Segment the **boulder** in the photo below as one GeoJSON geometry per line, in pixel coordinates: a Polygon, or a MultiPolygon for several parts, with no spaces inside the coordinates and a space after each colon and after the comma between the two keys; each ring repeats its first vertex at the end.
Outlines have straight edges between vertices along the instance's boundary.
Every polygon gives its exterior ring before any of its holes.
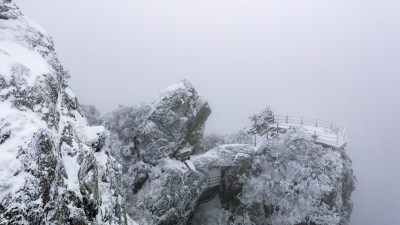
{"type": "Polygon", "coordinates": [[[124,189],[124,196],[127,202],[128,214],[142,224],[185,224],[192,214],[199,198],[206,186],[207,175],[199,171],[188,160],[192,154],[193,149],[197,147],[202,138],[206,120],[212,111],[204,97],[199,96],[190,82],[184,80],[180,83],[169,87],[159,95],[157,99],[151,104],[145,104],[129,107],[122,106],[105,116],[104,124],[111,133],[111,152],[122,165],[124,189]]]}
{"type": "Polygon", "coordinates": [[[159,96],[158,100],[153,103],[153,108],[145,123],[141,132],[136,139],[136,147],[142,160],[149,163],[154,164],[160,159],[167,157],[173,157],[180,150],[184,148],[196,148],[202,138],[206,120],[211,112],[209,105],[205,99],[198,95],[190,82],[185,80],[181,83],[170,87],[159,96]]]}

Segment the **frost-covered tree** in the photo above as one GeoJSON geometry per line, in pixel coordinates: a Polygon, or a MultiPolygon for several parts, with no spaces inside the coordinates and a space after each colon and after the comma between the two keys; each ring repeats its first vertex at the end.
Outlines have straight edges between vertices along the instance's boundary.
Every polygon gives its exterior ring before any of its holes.
{"type": "Polygon", "coordinates": [[[116,158],[118,162],[122,165],[122,179],[124,190],[123,194],[127,202],[127,211],[131,210],[136,206],[129,205],[129,201],[132,196],[132,190],[134,193],[136,184],[147,177],[141,177],[140,169],[147,169],[138,162],[136,153],[134,149],[135,147],[134,141],[135,137],[143,127],[144,122],[152,107],[143,103],[135,106],[124,106],[120,105],[117,109],[105,115],[103,119],[103,124],[110,132],[110,139],[109,143],[112,156],[116,158]],[[136,163],[138,164],[134,166],[127,166],[132,165],[136,163]],[[136,177],[132,174],[138,175],[136,177]]]}
{"type": "Polygon", "coordinates": [[[103,119],[101,116],[101,112],[93,105],[88,105],[80,104],[80,108],[83,115],[84,116],[86,117],[87,121],[90,126],[95,126],[100,125],[103,123],[103,119]]]}
{"type": "Polygon", "coordinates": [[[104,126],[113,133],[118,135],[119,140],[125,143],[132,142],[134,137],[140,132],[144,125],[144,121],[148,116],[151,110],[151,106],[145,103],[140,104],[135,106],[125,106],[121,105],[115,110],[105,116],[104,121],[104,126]]]}
{"type": "Polygon", "coordinates": [[[212,133],[213,134],[209,134],[205,135],[201,141],[198,150],[197,148],[195,152],[196,154],[200,153],[203,153],[215,147],[225,144],[225,139],[224,135],[212,133]]]}
{"type": "Polygon", "coordinates": [[[253,140],[252,138],[247,131],[243,130],[240,130],[238,131],[225,136],[224,141],[225,139],[225,144],[253,144],[253,140]]]}
{"type": "Polygon", "coordinates": [[[267,129],[268,125],[273,119],[273,112],[269,106],[268,106],[259,113],[251,116],[248,118],[250,119],[252,123],[251,128],[251,134],[261,134],[267,129]]]}
{"type": "Polygon", "coordinates": [[[238,131],[227,135],[215,134],[216,133],[205,135],[201,141],[199,147],[196,151],[195,154],[203,153],[215,147],[217,147],[226,144],[253,144],[253,141],[251,136],[247,131],[243,130],[238,131]]]}

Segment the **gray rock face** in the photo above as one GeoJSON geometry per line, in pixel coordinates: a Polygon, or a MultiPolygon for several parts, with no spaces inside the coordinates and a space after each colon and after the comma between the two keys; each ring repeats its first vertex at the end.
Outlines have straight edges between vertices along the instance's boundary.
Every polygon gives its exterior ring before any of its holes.
{"type": "Polygon", "coordinates": [[[17,17],[23,15],[18,11],[20,10],[16,10],[17,8],[15,4],[11,3],[11,0],[2,0],[4,1],[0,1],[0,19],[8,20],[9,19],[16,19],[17,17]]]}
{"type": "Polygon", "coordinates": [[[233,166],[222,168],[222,172],[221,174],[222,178],[221,183],[221,192],[220,197],[222,203],[230,203],[236,201],[236,197],[242,190],[244,185],[251,176],[251,166],[253,161],[252,157],[242,157],[242,161],[237,161],[237,163],[233,166]]]}
{"type": "Polygon", "coordinates": [[[188,81],[183,81],[182,83],[172,86],[162,93],[156,101],[150,105],[143,104],[135,107],[121,107],[106,116],[104,124],[111,131],[113,140],[112,152],[122,165],[125,198],[127,202],[129,215],[141,224],[185,224],[193,212],[199,198],[206,186],[206,175],[184,161],[192,155],[192,149],[197,147],[202,137],[206,120],[211,112],[210,108],[206,100],[198,95],[196,91],[188,81]],[[132,124],[132,127],[120,128],[119,124],[132,124]]]}
{"type": "Polygon", "coordinates": [[[160,160],[158,165],[150,169],[148,173],[149,178],[131,200],[135,202],[136,208],[131,209],[131,217],[136,220],[141,224],[186,224],[194,210],[197,204],[198,199],[207,186],[207,177],[202,173],[194,169],[193,170],[180,161],[170,159],[160,160]]]}
{"type": "Polygon", "coordinates": [[[108,135],[103,127],[89,127],[80,113],[76,97],[67,84],[68,75],[63,69],[55,54],[52,40],[41,27],[23,16],[16,5],[8,1],[0,0],[0,132],[0,152],[2,156],[0,160],[0,224],[126,224],[126,214],[121,202],[121,177],[119,165],[113,158],[107,155],[107,144],[108,135]]]}
{"type": "Polygon", "coordinates": [[[355,179],[349,159],[346,154],[344,149],[326,148],[313,142],[302,130],[293,129],[278,139],[268,143],[257,153],[251,165],[251,174],[242,187],[242,191],[236,196],[237,202],[231,202],[230,206],[238,215],[247,213],[255,224],[349,224],[349,218],[352,207],[350,196],[354,188],[355,179]]]}
{"type": "Polygon", "coordinates": [[[189,147],[196,148],[203,135],[204,126],[207,119],[211,112],[211,110],[206,100],[199,96],[191,84],[187,81],[183,81],[182,83],[175,86],[166,91],[160,96],[160,100],[155,102],[153,110],[146,121],[142,131],[137,137],[136,147],[139,151],[140,157],[143,161],[154,164],[158,160],[167,157],[173,157],[178,150],[189,147]]]}

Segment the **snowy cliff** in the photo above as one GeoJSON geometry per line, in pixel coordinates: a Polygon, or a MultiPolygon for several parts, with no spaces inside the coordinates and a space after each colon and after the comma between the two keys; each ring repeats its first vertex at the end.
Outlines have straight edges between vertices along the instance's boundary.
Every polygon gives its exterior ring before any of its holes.
{"type": "Polygon", "coordinates": [[[89,127],[78,106],[77,99],[67,83],[68,74],[63,69],[55,53],[53,42],[44,29],[23,15],[15,4],[6,0],[0,0],[0,169],[0,224],[126,224],[126,218],[120,195],[122,183],[119,164],[108,154],[107,141],[107,133],[103,127],[89,127]]]}

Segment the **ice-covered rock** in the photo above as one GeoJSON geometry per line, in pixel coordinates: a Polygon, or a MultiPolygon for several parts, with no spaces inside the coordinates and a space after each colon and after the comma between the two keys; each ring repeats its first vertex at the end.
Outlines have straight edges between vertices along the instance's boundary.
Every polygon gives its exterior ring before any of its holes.
{"type": "Polygon", "coordinates": [[[193,212],[198,200],[206,186],[207,175],[185,162],[191,155],[193,149],[197,147],[202,137],[206,120],[211,110],[206,100],[200,96],[188,81],[181,82],[164,90],[152,104],[143,104],[131,107],[122,106],[105,116],[104,125],[110,130],[113,141],[111,151],[122,165],[124,190],[129,215],[143,224],[185,224],[193,212]]]}
{"type": "Polygon", "coordinates": [[[300,129],[290,129],[287,133],[263,146],[254,158],[251,168],[251,177],[245,181],[241,191],[235,198],[240,201],[230,205],[237,215],[245,213],[249,214],[253,222],[257,224],[337,224],[348,224],[352,208],[350,196],[354,188],[355,177],[351,168],[351,163],[343,148],[330,148],[315,144],[305,132],[300,129]]]}
{"type": "Polygon", "coordinates": [[[199,96],[189,81],[184,81],[179,84],[170,87],[159,96],[159,99],[154,102],[152,111],[148,117],[140,134],[137,136],[135,144],[141,159],[146,162],[153,163],[160,159],[167,157],[174,157],[177,152],[184,148],[196,148],[203,135],[205,123],[211,111],[207,101],[203,97],[199,96]]]}
{"type": "Polygon", "coordinates": [[[351,194],[354,190],[355,180],[351,166],[351,162],[343,148],[338,149],[315,144],[302,129],[290,129],[287,133],[267,142],[254,152],[249,145],[224,145],[212,149],[201,155],[192,156],[191,159],[196,168],[204,170],[211,167],[221,169],[221,183],[218,200],[222,207],[214,212],[208,211],[207,207],[212,208],[215,203],[201,203],[196,210],[191,224],[214,224],[218,221],[226,221],[230,224],[243,224],[239,221],[246,221],[246,224],[268,224],[273,225],[290,224],[349,224],[349,220],[352,209],[351,194]],[[202,222],[200,213],[213,216],[213,220],[207,219],[202,222]],[[248,154],[242,154],[247,150],[248,154]]]}
{"type": "Polygon", "coordinates": [[[23,15],[15,4],[8,0],[0,0],[0,151],[1,155],[0,160],[0,224],[126,224],[126,214],[121,199],[121,181],[119,164],[107,154],[107,133],[103,127],[88,127],[87,122],[80,112],[76,97],[67,83],[68,75],[57,58],[52,40],[45,30],[23,15]]]}
{"type": "Polygon", "coordinates": [[[239,165],[248,160],[252,158],[255,153],[255,149],[251,145],[245,144],[225,144],[227,145],[222,145],[211,149],[203,154],[191,156],[191,160],[197,169],[217,168],[226,167],[233,167],[239,165]]]}
{"type": "Polygon", "coordinates": [[[148,171],[148,180],[142,186],[142,188],[129,200],[134,202],[137,207],[131,208],[129,212],[132,218],[144,224],[186,224],[194,210],[201,195],[207,186],[207,176],[200,171],[194,170],[180,161],[173,159],[164,159],[159,161],[159,164],[148,171]]]}

